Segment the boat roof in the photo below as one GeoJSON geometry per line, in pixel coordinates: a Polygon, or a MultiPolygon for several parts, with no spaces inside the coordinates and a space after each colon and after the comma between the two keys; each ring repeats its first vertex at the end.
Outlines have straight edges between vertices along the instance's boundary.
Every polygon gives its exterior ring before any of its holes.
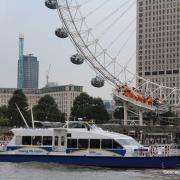
{"type": "Polygon", "coordinates": [[[109,139],[132,139],[132,137],[123,134],[107,131],[103,130],[100,128],[94,125],[89,130],[86,128],[15,128],[11,130],[14,134],[14,135],[18,136],[53,136],[55,131],[66,131],[66,133],[71,133],[73,138],[82,139],[87,138],[100,139],[104,138],[109,139]]]}

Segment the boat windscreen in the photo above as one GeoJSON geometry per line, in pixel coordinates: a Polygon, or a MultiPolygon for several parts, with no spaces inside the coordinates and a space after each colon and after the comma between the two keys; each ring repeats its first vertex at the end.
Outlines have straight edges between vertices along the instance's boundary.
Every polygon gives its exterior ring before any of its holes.
{"type": "Polygon", "coordinates": [[[136,146],[141,147],[143,146],[136,141],[137,140],[131,139],[118,139],[115,141],[119,142],[122,146],[136,146]]]}

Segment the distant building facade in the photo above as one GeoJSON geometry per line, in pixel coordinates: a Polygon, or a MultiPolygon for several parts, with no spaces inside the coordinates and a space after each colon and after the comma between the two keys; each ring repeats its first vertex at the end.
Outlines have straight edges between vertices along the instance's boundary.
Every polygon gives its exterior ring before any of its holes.
{"type": "MultiPolygon", "coordinates": [[[[53,97],[58,106],[58,109],[62,112],[66,114],[66,119],[69,119],[71,111],[71,107],[73,106],[73,102],[76,97],[80,95],[83,91],[83,87],[82,86],[70,85],[63,85],[65,86],[47,87],[40,89],[23,89],[23,91],[27,97],[29,106],[32,106],[37,105],[38,102],[40,98],[46,95],[49,95],[53,97]]],[[[8,102],[12,96],[14,91],[18,89],[15,88],[0,88],[0,106],[7,105],[8,105],[8,102]]]]}
{"type": "Polygon", "coordinates": [[[114,105],[113,100],[103,100],[104,105],[106,109],[109,114],[112,114],[114,110],[114,105]]]}
{"type": "MultiPolygon", "coordinates": [[[[161,84],[168,87],[173,87],[180,88],[180,0],[137,0],[137,62],[136,66],[138,75],[158,84],[161,84]]],[[[167,99],[168,103],[172,105],[178,103],[179,103],[179,97],[172,94],[167,99]]],[[[142,82],[142,79],[137,79],[137,87],[141,86],[142,82]]],[[[162,96],[166,96],[172,92],[167,89],[162,96]]]]}

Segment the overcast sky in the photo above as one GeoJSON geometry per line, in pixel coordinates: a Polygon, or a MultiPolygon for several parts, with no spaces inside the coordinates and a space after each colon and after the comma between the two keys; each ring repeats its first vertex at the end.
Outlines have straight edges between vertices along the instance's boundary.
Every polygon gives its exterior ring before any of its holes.
{"type": "MultiPolygon", "coordinates": [[[[48,69],[49,64],[53,65],[52,66],[49,81],[54,82],[58,82],[59,85],[71,84],[80,85],[84,86],[84,90],[93,96],[99,96],[106,100],[111,98],[112,87],[106,85],[104,88],[99,89],[95,88],[90,85],[91,78],[97,75],[85,64],[80,66],[76,66],[71,63],[69,58],[72,54],[76,53],[75,49],[71,43],[68,39],[62,40],[57,38],[54,34],[55,29],[61,25],[60,21],[58,17],[57,11],[53,11],[48,9],[44,6],[44,0],[0,0],[1,5],[0,6],[0,88],[8,87],[12,88],[17,86],[17,72],[18,50],[18,39],[19,33],[23,33],[25,38],[25,54],[33,54],[38,57],[40,63],[39,82],[39,86],[40,88],[44,86],[46,82],[46,73],[48,69]]],[[[117,3],[120,1],[118,0],[111,0],[112,2],[117,3]]],[[[135,16],[134,15],[135,10],[133,10],[131,15],[135,16]]]]}

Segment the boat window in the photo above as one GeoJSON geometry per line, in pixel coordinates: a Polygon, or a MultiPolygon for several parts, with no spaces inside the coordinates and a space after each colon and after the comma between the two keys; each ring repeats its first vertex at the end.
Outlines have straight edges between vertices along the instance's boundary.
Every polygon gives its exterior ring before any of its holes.
{"type": "Polygon", "coordinates": [[[90,139],[90,148],[93,148],[100,149],[100,139],[90,139]]]}
{"type": "Polygon", "coordinates": [[[88,149],[88,139],[78,139],[78,148],[84,149],[88,149]]]}
{"type": "Polygon", "coordinates": [[[113,149],[123,149],[123,147],[117,142],[113,140],[113,149]]]}
{"type": "Polygon", "coordinates": [[[22,145],[22,137],[20,136],[16,136],[15,143],[17,145],[22,145]]]}
{"type": "Polygon", "coordinates": [[[71,123],[67,126],[70,128],[86,128],[84,124],[80,123],[71,123]]]}
{"type": "Polygon", "coordinates": [[[141,146],[136,140],[132,139],[118,139],[117,141],[123,146],[136,146],[141,147],[141,146]]]}
{"type": "Polygon", "coordinates": [[[42,136],[32,136],[32,145],[41,145],[42,143],[42,136]]]}
{"type": "Polygon", "coordinates": [[[44,136],[43,139],[43,145],[52,145],[52,136],[44,136]]]}
{"type": "Polygon", "coordinates": [[[67,137],[71,137],[71,133],[69,133],[68,132],[67,137]]]}
{"type": "Polygon", "coordinates": [[[101,144],[101,148],[104,149],[112,149],[112,144],[113,146],[112,139],[102,139],[101,144]]]}
{"type": "Polygon", "coordinates": [[[67,148],[77,148],[77,139],[68,139],[67,142],[67,148]]]}
{"type": "Polygon", "coordinates": [[[63,136],[61,136],[61,146],[64,146],[65,144],[65,137],[63,136]]]}
{"type": "Polygon", "coordinates": [[[58,136],[55,136],[55,138],[54,142],[55,146],[58,146],[58,136]]]}
{"type": "Polygon", "coordinates": [[[22,136],[22,145],[31,145],[31,136],[22,136]]]}

